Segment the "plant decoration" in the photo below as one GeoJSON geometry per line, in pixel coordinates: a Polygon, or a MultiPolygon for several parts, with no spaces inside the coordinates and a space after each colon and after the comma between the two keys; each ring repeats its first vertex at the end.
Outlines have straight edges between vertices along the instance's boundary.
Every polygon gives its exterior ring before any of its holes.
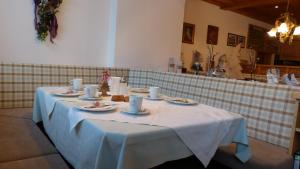
{"type": "Polygon", "coordinates": [[[199,72],[203,70],[201,64],[200,65],[201,61],[201,55],[199,51],[195,50],[193,51],[192,62],[191,68],[194,72],[194,74],[198,75],[201,73],[199,72]]]}
{"type": "Polygon", "coordinates": [[[111,75],[109,71],[108,70],[104,70],[102,73],[101,79],[100,82],[101,83],[100,88],[101,93],[102,91],[102,96],[108,96],[107,92],[109,91],[109,87],[108,82],[110,79],[111,75]]]}
{"type": "Polygon", "coordinates": [[[57,36],[57,32],[58,26],[56,14],[58,12],[58,8],[62,2],[64,0],[34,0],[35,6],[35,18],[34,20],[35,24],[35,28],[37,32],[37,38],[41,41],[45,41],[49,33],[50,37],[50,41],[54,44],[53,39],[57,36]]]}
{"type": "Polygon", "coordinates": [[[207,76],[211,77],[214,70],[215,64],[215,58],[217,54],[217,52],[215,55],[214,51],[214,47],[211,43],[210,45],[207,45],[209,53],[208,52],[207,65],[207,76]]]}
{"type": "Polygon", "coordinates": [[[256,55],[256,51],[253,49],[249,49],[248,54],[249,55],[250,69],[251,79],[249,80],[255,80],[256,67],[257,63],[259,60],[259,59],[256,55]]]}
{"type": "Polygon", "coordinates": [[[233,53],[228,60],[231,60],[227,62],[228,66],[228,71],[226,72],[229,78],[239,79],[243,79],[242,68],[240,64],[241,48],[241,44],[238,44],[234,49],[233,53]]]}

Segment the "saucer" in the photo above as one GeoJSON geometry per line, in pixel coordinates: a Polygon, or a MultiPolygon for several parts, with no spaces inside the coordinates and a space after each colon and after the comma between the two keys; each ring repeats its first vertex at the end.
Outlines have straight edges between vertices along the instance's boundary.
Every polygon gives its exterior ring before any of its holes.
{"type": "Polygon", "coordinates": [[[145,97],[145,99],[150,100],[156,101],[163,100],[165,99],[161,96],[156,97],[158,98],[151,98],[149,95],[145,97]]]}
{"type": "Polygon", "coordinates": [[[167,99],[167,102],[180,105],[196,105],[199,104],[195,101],[190,99],[182,98],[173,98],[171,99],[167,99]]]}
{"type": "Polygon", "coordinates": [[[122,108],[121,111],[121,113],[132,115],[146,115],[150,114],[150,110],[148,109],[143,109],[142,111],[135,113],[137,112],[130,112],[128,108],[122,108]]]}
{"type": "Polygon", "coordinates": [[[76,92],[62,91],[54,91],[50,93],[55,96],[66,97],[77,97],[81,95],[81,93],[80,92],[76,92]]]}
{"type": "Polygon", "coordinates": [[[131,88],[130,91],[134,93],[149,93],[149,90],[146,88],[131,88]]]}
{"type": "Polygon", "coordinates": [[[101,96],[95,97],[90,97],[83,95],[84,96],[79,96],[79,99],[82,100],[93,101],[102,100],[102,97],[101,96]]]}
{"type": "Polygon", "coordinates": [[[118,107],[117,106],[112,104],[106,103],[102,104],[104,105],[98,107],[94,107],[94,106],[90,104],[91,105],[79,105],[74,108],[76,108],[83,111],[94,112],[105,112],[114,110],[118,107]]]}

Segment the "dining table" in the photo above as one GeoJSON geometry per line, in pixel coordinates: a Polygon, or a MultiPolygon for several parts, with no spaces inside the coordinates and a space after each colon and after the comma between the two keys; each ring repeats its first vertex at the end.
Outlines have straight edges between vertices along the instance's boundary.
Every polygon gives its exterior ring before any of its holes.
{"type": "Polygon", "coordinates": [[[135,115],[126,113],[129,107],[129,102],[115,102],[111,101],[111,97],[102,97],[100,102],[107,103],[114,106],[114,109],[99,112],[80,109],[84,105],[90,105],[95,101],[83,100],[79,96],[65,97],[59,95],[55,95],[53,91],[66,90],[68,87],[39,87],[36,91],[34,100],[33,113],[33,121],[37,123],[41,121],[47,134],[58,150],[69,163],[76,169],[146,169],[154,167],[165,162],[184,158],[193,155],[197,157],[206,168],[213,157],[219,146],[228,145],[232,143],[236,144],[236,152],[235,156],[243,163],[250,159],[251,155],[251,150],[248,144],[246,121],[241,115],[217,108],[202,104],[180,105],[169,102],[170,97],[166,96],[162,96],[163,99],[155,100],[147,99],[147,93],[128,93],[128,95],[139,95],[144,97],[143,102],[143,108],[148,110],[148,114],[142,115],[135,115]]]}

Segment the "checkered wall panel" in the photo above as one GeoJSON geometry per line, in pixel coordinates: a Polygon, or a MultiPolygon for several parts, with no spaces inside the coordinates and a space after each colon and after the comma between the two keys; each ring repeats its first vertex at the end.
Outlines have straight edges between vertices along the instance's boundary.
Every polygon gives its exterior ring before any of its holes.
{"type": "Polygon", "coordinates": [[[32,107],[34,97],[34,93],[36,88],[42,86],[64,86],[69,85],[69,80],[76,78],[82,78],[85,84],[93,84],[97,83],[99,75],[101,75],[103,70],[107,69],[111,72],[112,76],[128,77],[128,69],[116,68],[102,68],[94,67],[74,66],[52,65],[23,64],[8,64],[0,63],[0,108],[32,107]]]}
{"type": "MultiPolygon", "coordinates": [[[[287,148],[289,144],[289,139],[291,135],[291,126],[293,122],[293,107],[296,103],[291,97],[292,92],[300,91],[300,88],[280,85],[271,85],[264,83],[252,82],[199,76],[161,72],[142,70],[131,70],[118,68],[116,69],[108,68],[113,76],[128,77],[129,85],[133,87],[142,87],[157,86],[161,88],[163,94],[171,96],[191,98],[205,104],[220,108],[243,115],[247,119],[249,136],[287,148]]],[[[42,86],[63,86],[68,85],[69,80],[76,78],[83,78],[85,84],[96,83],[98,77],[105,68],[73,66],[18,64],[1,64],[0,66],[0,108],[32,107],[33,97],[36,88],[42,86]]]]}
{"type": "Polygon", "coordinates": [[[202,76],[198,76],[163,72],[148,71],[134,70],[130,70],[129,77],[130,81],[129,85],[134,84],[135,87],[157,86],[161,88],[162,93],[171,96],[190,98],[196,100],[200,103],[220,108],[243,115],[247,119],[248,127],[248,135],[257,139],[287,148],[288,148],[290,139],[293,120],[293,109],[296,102],[291,98],[291,94],[296,91],[299,92],[300,88],[283,85],[272,85],[264,83],[237,80],[221,78],[214,78],[202,76]],[[142,83],[140,79],[148,79],[147,83],[142,83]]]}

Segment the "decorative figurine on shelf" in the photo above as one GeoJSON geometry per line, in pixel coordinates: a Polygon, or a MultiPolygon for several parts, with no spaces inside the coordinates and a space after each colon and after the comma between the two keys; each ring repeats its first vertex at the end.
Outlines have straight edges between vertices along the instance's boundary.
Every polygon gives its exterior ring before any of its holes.
{"type": "Polygon", "coordinates": [[[109,81],[111,76],[109,71],[108,70],[104,70],[102,73],[101,80],[100,91],[102,92],[102,96],[108,96],[109,87],[108,82],[109,81]]]}
{"type": "Polygon", "coordinates": [[[277,84],[279,83],[280,71],[278,68],[270,68],[272,69],[268,69],[267,72],[267,83],[272,84],[277,84]]]}
{"type": "Polygon", "coordinates": [[[201,59],[201,55],[199,51],[195,50],[193,52],[192,60],[192,64],[191,69],[193,70],[194,74],[198,75],[201,73],[199,72],[203,70],[201,64],[200,65],[201,59]]]}
{"type": "Polygon", "coordinates": [[[224,54],[220,56],[218,60],[218,65],[213,69],[212,76],[217,77],[221,77],[221,78],[225,77],[226,67],[225,69],[226,63],[226,55],[224,54]]]}

